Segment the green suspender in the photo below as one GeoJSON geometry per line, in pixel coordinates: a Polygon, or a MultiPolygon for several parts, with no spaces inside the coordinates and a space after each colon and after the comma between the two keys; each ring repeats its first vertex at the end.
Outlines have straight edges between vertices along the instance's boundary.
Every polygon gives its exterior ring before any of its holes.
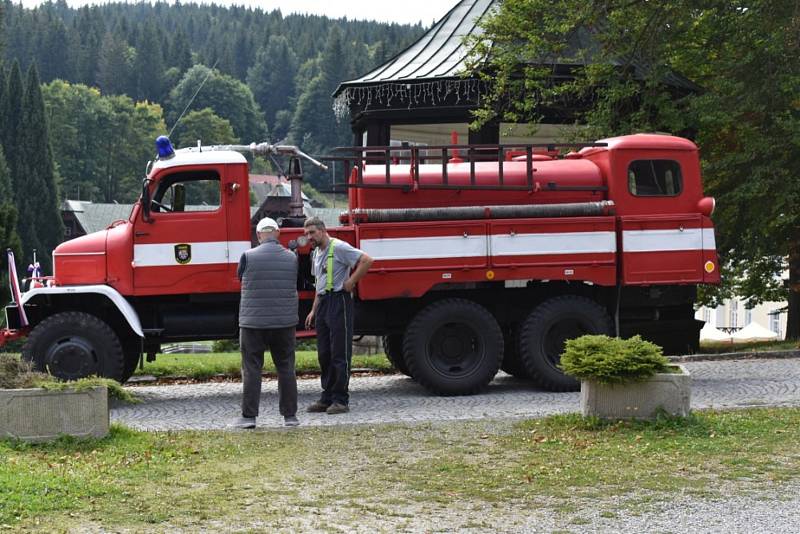
{"type": "Polygon", "coordinates": [[[327,256],[327,276],[326,291],[330,293],[333,289],[333,279],[334,257],[334,249],[336,241],[335,239],[331,238],[327,256]]]}

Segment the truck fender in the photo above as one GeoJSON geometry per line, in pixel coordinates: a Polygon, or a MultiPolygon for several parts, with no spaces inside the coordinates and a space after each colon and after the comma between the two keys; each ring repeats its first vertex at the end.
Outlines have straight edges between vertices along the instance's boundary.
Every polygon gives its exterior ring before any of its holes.
{"type": "Polygon", "coordinates": [[[127,300],[117,291],[110,286],[102,285],[89,285],[85,286],[49,287],[34,288],[24,293],[21,298],[21,304],[24,305],[31,300],[40,295],[46,296],[60,294],[97,294],[102,295],[109,299],[117,308],[125,319],[132,330],[136,334],[140,337],[144,337],[140,320],[137,313],[127,300]]]}

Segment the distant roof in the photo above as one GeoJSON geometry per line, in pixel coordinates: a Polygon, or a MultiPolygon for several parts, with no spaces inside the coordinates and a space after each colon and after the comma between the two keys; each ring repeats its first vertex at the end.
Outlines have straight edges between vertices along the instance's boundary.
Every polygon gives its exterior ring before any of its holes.
{"type": "Polygon", "coordinates": [[[455,6],[427,32],[417,41],[383,65],[362,77],[341,83],[334,94],[338,95],[341,91],[350,86],[372,83],[399,82],[432,78],[457,77],[465,66],[465,60],[470,50],[464,44],[463,39],[468,35],[479,35],[484,32],[478,25],[479,19],[498,3],[497,0],[463,0],[455,6]]]}
{"type": "Polygon", "coordinates": [[[66,211],[73,212],[80,225],[87,234],[102,230],[108,227],[114,221],[129,218],[132,208],[132,204],[100,203],[94,203],[86,201],[65,200],[62,206],[62,211],[66,211]]]}

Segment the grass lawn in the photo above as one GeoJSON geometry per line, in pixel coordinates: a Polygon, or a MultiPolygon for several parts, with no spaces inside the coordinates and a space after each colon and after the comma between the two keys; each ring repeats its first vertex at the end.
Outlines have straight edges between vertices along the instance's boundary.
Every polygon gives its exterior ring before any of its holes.
{"type": "MultiPolygon", "coordinates": [[[[158,354],[154,362],[145,362],[143,370],[136,369],[135,375],[150,375],[158,377],[167,376],[185,376],[201,379],[218,374],[229,374],[236,375],[240,374],[241,358],[240,353],[210,353],[206,354],[158,354]]],[[[352,368],[365,368],[387,370],[391,369],[391,365],[383,354],[369,356],[363,355],[353,355],[352,368]]],[[[296,351],[296,372],[319,371],[316,351],[296,351]]],[[[275,368],[268,353],[265,353],[264,372],[275,372],[275,368]]]]}
{"type": "Polygon", "coordinates": [[[667,419],[653,423],[603,423],[570,415],[516,423],[504,421],[460,422],[407,426],[396,425],[298,429],[293,431],[143,433],[116,427],[105,440],[80,442],[65,440],[45,445],[28,445],[0,440],[0,527],[49,531],[162,530],[331,530],[392,530],[406,528],[433,514],[446,521],[439,529],[490,528],[498,521],[539,508],[567,514],[589,506],[611,515],[626,507],[631,513],[679,494],[714,497],[725,486],[740,491],[800,476],[800,409],[787,408],[698,413],[685,420],[667,419]]]}

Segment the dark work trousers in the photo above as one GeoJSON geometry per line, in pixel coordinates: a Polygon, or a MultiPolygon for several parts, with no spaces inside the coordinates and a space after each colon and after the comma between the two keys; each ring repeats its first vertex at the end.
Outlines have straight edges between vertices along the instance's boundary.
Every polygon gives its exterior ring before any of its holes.
{"type": "Polygon", "coordinates": [[[269,350],[278,375],[279,412],[283,417],[296,415],[297,407],[297,386],[295,370],[295,327],[263,329],[240,328],[240,345],[242,357],[242,378],[243,384],[242,417],[257,417],[259,410],[263,365],[265,350],[269,350]]]}
{"type": "Polygon", "coordinates": [[[318,308],[315,317],[318,357],[321,370],[321,384],[323,391],[319,401],[325,404],[339,403],[349,405],[349,383],[352,352],[353,318],[353,301],[352,294],[345,291],[336,291],[319,296],[318,308]]]}

